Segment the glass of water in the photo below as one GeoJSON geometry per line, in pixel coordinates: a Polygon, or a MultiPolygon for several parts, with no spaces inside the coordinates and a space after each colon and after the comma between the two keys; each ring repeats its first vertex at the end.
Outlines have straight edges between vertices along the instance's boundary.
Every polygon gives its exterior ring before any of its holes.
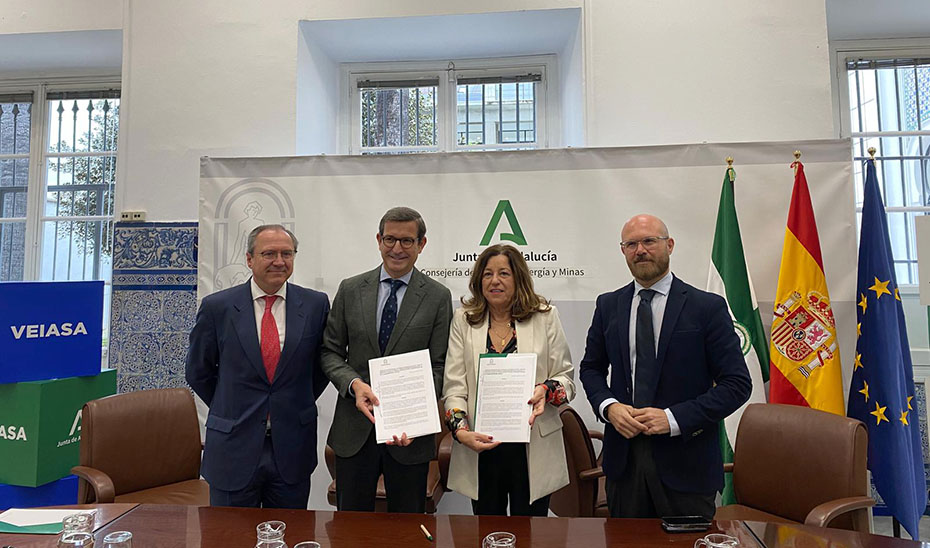
{"type": "Polygon", "coordinates": [[[60,536],[57,544],[58,548],[93,548],[94,544],[94,538],[92,533],[81,531],[65,531],[60,536]]]}
{"type": "Polygon", "coordinates": [[[128,531],[115,531],[107,534],[103,540],[103,548],[132,548],[132,533],[128,531]]]}
{"type": "Polygon", "coordinates": [[[516,538],[514,534],[509,532],[494,532],[487,535],[484,539],[482,544],[482,548],[512,548],[516,546],[516,538]]]}

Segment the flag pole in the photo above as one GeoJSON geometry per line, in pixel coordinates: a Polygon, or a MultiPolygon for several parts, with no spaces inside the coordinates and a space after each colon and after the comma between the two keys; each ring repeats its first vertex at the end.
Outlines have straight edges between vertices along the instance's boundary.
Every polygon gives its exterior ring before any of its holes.
{"type": "Polygon", "coordinates": [[[867,151],[869,154],[870,155],[870,159],[874,162],[875,158],[876,148],[874,147],[870,147],[867,151]]]}
{"type": "Polygon", "coordinates": [[[729,180],[731,183],[735,182],[735,172],[732,167],[734,160],[732,157],[728,156],[726,160],[728,166],[727,173],[729,180]]]}
{"type": "Polygon", "coordinates": [[[797,175],[798,169],[800,162],[801,153],[800,150],[795,150],[793,154],[795,159],[795,160],[791,165],[792,168],[794,168],[795,176],[797,175]]]}

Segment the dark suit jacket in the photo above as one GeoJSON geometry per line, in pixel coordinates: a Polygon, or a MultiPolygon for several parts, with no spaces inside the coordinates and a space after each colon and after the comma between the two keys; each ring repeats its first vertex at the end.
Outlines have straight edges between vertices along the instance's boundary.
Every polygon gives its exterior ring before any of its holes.
{"type": "MultiPolygon", "coordinates": [[[[748,399],[751,389],[751,381],[734,327],[724,299],[717,295],[702,291],[674,278],[667,301],[657,349],[658,380],[653,390],[652,407],[671,410],[681,430],[681,436],[652,436],[653,455],[660,478],[667,487],[680,492],[709,494],[723,487],[722,461],[719,448],[718,423],[734,411],[748,399]]],[[[602,402],[612,397],[625,404],[632,404],[629,333],[630,313],[635,285],[631,283],[623,288],[599,296],[587,338],[585,355],[580,366],[580,378],[596,415],[602,402]]],[[[605,429],[603,467],[607,478],[618,479],[626,467],[629,441],[609,425],[605,429]]]]}
{"type": "MultiPolygon", "coordinates": [[[[333,308],[326,326],[322,359],[323,369],[338,391],[338,396],[333,421],[328,438],[328,443],[339,457],[347,458],[356,454],[362,447],[374,426],[355,406],[355,397],[349,393],[349,384],[357,377],[370,385],[369,360],[381,356],[376,318],[381,265],[377,269],[346,279],[341,283],[333,302],[333,308]]],[[[425,349],[430,351],[437,399],[441,395],[445,360],[452,314],[451,295],[449,289],[414,269],[399,310],[396,323],[386,348],[385,355],[400,354],[425,349]]],[[[407,447],[388,446],[388,450],[393,458],[403,464],[416,464],[430,461],[435,455],[434,436],[420,436],[407,447]]]]}
{"type": "Polygon", "coordinates": [[[288,283],[286,298],[286,326],[285,341],[273,383],[269,383],[262,360],[250,286],[248,282],[203,298],[191,335],[186,365],[186,381],[210,408],[206,424],[206,436],[201,475],[214,487],[224,490],[238,490],[246,486],[259,462],[265,437],[266,418],[270,412],[275,459],[281,477],[289,484],[308,478],[316,465],[317,414],[316,399],[328,385],[319,363],[322,336],[329,310],[328,297],[323,293],[288,283]]]}

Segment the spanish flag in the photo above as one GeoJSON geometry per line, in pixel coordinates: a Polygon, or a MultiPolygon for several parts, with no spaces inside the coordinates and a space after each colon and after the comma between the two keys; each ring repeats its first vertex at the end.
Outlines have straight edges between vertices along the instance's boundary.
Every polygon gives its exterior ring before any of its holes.
{"type": "Polygon", "coordinates": [[[791,165],[796,168],[794,186],[790,204],[775,302],[770,351],[770,402],[799,405],[845,415],[839,351],[834,318],[824,274],[822,257],[818,234],[803,165],[798,161],[791,165]]]}

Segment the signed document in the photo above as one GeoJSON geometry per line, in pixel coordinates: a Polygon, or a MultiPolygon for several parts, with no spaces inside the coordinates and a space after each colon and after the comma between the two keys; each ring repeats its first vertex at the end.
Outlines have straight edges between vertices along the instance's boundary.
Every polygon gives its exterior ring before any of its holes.
{"type": "Polygon", "coordinates": [[[475,431],[493,436],[494,441],[528,443],[530,439],[530,430],[529,419],[532,407],[527,403],[532,396],[535,378],[537,354],[532,353],[513,353],[515,354],[483,356],[479,358],[478,383],[477,393],[475,431]]]}
{"type": "Polygon", "coordinates": [[[441,430],[430,355],[428,349],[408,353],[376,358],[369,360],[371,387],[380,402],[374,409],[376,441],[381,444],[391,440],[396,435],[399,439],[404,432],[409,438],[436,433],[441,430]]]}

